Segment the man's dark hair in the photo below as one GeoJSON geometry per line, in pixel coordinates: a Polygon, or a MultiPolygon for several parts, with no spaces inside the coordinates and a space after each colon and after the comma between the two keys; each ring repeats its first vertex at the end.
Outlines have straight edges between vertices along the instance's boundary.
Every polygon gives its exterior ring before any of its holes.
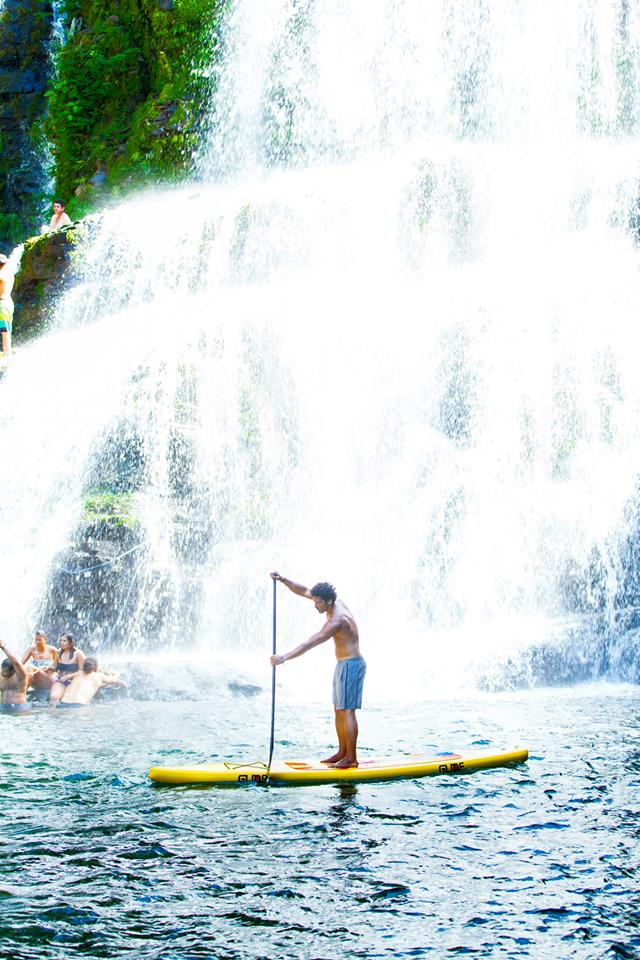
{"type": "Polygon", "coordinates": [[[9,670],[11,674],[15,673],[15,668],[12,662],[7,658],[5,658],[0,665],[1,670],[9,670]]]}
{"type": "Polygon", "coordinates": [[[56,199],[52,202],[55,204],[57,204],[64,208],[66,207],[66,205],[64,201],[60,199],[56,199]]]}
{"type": "Polygon", "coordinates": [[[87,657],[83,664],[83,672],[88,673],[97,671],[98,667],[98,663],[96,658],[91,657],[87,657]]]}
{"type": "Polygon", "coordinates": [[[333,585],[327,582],[320,582],[311,588],[310,594],[314,597],[318,597],[326,603],[335,603],[337,596],[336,591],[333,585]]]}

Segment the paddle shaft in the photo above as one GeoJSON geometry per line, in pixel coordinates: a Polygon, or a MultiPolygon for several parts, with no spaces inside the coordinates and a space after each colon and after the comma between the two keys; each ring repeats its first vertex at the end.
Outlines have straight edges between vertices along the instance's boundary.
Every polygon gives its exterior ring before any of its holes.
{"type": "MultiPolygon", "coordinates": [[[[275,705],[276,683],[276,668],[274,664],[272,667],[272,687],[271,710],[271,721],[270,744],[269,757],[267,771],[267,776],[269,776],[274,749],[275,725],[275,705]]],[[[273,578],[273,612],[272,616],[273,624],[273,629],[272,652],[275,657],[276,654],[277,623],[276,610],[276,592],[277,582],[273,578]]]]}

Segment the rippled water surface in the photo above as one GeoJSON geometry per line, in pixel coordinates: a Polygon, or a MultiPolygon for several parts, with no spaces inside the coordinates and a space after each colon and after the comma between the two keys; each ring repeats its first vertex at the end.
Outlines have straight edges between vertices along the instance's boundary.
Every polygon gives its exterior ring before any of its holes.
{"type": "MultiPolygon", "coordinates": [[[[150,764],[178,765],[217,756],[266,760],[269,716],[268,698],[226,695],[199,702],[110,702],[64,713],[41,709],[26,717],[0,717],[2,736],[0,886],[3,956],[15,958],[109,957],[164,958],[304,958],[449,956],[463,953],[484,957],[637,957],[640,953],[637,907],[639,836],[640,737],[638,733],[640,694],[636,688],[604,688],[476,698],[469,700],[379,705],[362,712],[362,756],[435,749],[529,746],[529,764],[463,776],[378,784],[283,788],[159,788],[146,779],[150,764]]],[[[288,703],[279,706],[277,756],[317,756],[333,742],[326,706],[288,703]]]]}

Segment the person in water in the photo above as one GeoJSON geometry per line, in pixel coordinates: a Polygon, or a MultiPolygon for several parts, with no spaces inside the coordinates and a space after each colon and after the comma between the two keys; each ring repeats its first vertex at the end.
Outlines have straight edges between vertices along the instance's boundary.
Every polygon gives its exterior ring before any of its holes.
{"type": "Polygon", "coordinates": [[[53,684],[58,660],[58,650],[47,642],[47,635],[41,631],[36,631],[33,642],[22,658],[23,665],[28,666],[30,659],[32,666],[28,667],[29,677],[29,686],[37,690],[49,690],[53,684]]]}
{"type": "Polygon", "coordinates": [[[15,274],[15,270],[12,263],[4,254],[0,254],[0,358],[9,358],[11,351],[11,342],[14,307],[12,296],[15,274]]]}
{"type": "Polygon", "coordinates": [[[87,705],[93,698],[99,689],[105,686],[115,686],[124,685],[117,675],[99,669],[97,660],[92,657],[85,657],[82,669],[77,671],[65,689],[62,698],[57,705],[61,707],[79,707],[87,705]]]}
{"type": "Polygon", "coordinates": [[[321,629],[306,641],[287,653],[271,656],[271,664],[277,666],[302,655],[314,647],[330,639],[334,640],[337,663],[333,683],[333,701],[335,712],[335,723],[338,739],[338,751],[322,762],[338,768],[354,767],[358,765],[356,749],[358,734],[356,710],[361,708],[363,684],[366,670],[366,664],[360,653],[358,629],[354,619],[344,602],[338,599],[334,587],[326,582],[319,583],[310,589],[294,582],[274,571],[271,578],[283,583],[294,594],[312,600],[317,611],[326,616],[326,623],[321,629]]]}
{"type": "Polygon", "coordinates": [[[50,692],[50,702],[55,703],[62,699],[65,689],[71,682],[75,674],[82,669],[85,659],[83,652],[76,647],[74,637],[68,633],[60,635],[60,649],[58,657],[57,669],[50,692]]]}
{"type": "Polygon", "coordinates": [[[3,641],[0,640],[0,650],[5,654],[5,658],[0,664],[0,703],[4,712],[20,712],[28,710],[31,706],[26,700],[26,694],[28,683],[28,674],[27,670],[20,660],[8,651],[3,641]]]}

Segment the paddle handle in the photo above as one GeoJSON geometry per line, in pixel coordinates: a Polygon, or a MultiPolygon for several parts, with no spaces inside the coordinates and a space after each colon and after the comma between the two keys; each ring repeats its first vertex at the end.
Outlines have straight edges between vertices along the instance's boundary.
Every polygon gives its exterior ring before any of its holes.
{"type": "MultiPolygon", "coordinates": [[[[274,749],[275,733],[275,705],[276,683],[276,668],[274,664],[272,667],[272,685],[271,708],[271,721],[270,742],[269,757],[267,771],[267,776],[269,776],[274,749]]],[[[276,593],[277,583],[274,577],[273,582],[272,625],[273,629],[272,648],[272,655],[276,656],[277,624],[277,620],[276,593]]]]}

